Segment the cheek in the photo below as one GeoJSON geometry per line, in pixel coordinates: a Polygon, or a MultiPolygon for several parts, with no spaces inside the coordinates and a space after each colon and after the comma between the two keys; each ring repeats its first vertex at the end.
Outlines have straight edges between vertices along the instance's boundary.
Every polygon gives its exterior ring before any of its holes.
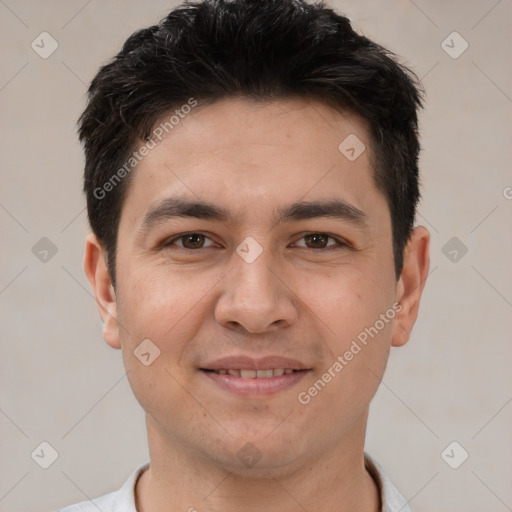
{"type": "Polygon", "coordinates": [[[345,279],[334,279],[315,294],[320,320],[319,325],[322,329],[327,358],[316,376],[317,388],[323,390],[323,381],[326,389],[325,398],[348,404],[356,401],[366,404],[375,392],[385,368],[390,348],[393,323],[397,312],[394,302],[393,288],[380,283],[378,274],[368,269],[365,273],[355,273],[345,279]]]}
{"type": "Polygon", "coordinates": [[[164,345],[168,344],[168,339],[177,337],[176,333],[181,332],[185,329],[193,329],[197,324],[193,319],[201,310],[201,299],[206,296],[211,287],[210,281],[202,278],[197,274],[182,272],[178,269],[171,271],[157,266],[147,271],[137,270],[125,277],[122,307],[118,313],[127,326],[130,338],[153,337],[164,345]]]}
{"type": "Polygon", "coordinates": [[[388,318],[388,324],[381,320],[377,314],[374,318],[365,311],[365,315],[351,316],[347,313],[341,317],[337,326],[337,336],[330,337],[329,355],[325,363],[300,390],[301,394],[297,398],[306,413],[313,417],[325,415],[325,409],[329,408],[333,435],[339,435],[338,426],[347,431],[366,410],[377,390],[384,373],[389,354],[392,325],[392,319],[388,318]],[[372,318],[371,322],[365,322],[364,318],[372,318]]]}
{"type": "Polygon", "coordinates": [[[384,274],[377,269],[368,267],[358,268],[347,266],[329,274],[315,278],[309,277],[300,288],[301,299],[324,325],[327,334],[326,338],[331,340],[332,345],[341,350],[348,341],[354,338],[367,327],[371,326],[393,303],[393,289],[387,283],[383,283],[380,277],[384,274]]]}
{"type": "Polygon", "coordinates": [[[125,275],[123,281],[122,300],[118,312],[122,350],[124,363],[133,390],[138,399],[151,402],[154,394],[162,390],[155,389],[163,384],[166,393],[173,393],[172,378],[170,372],[181,382],[183,378],[180,367],[184,352],[188,346],[188,342],[196,338],[196,333],[203,321],[200,317],[202,312],[201,299],[207,292],[207,285],[199,285],[198,279],[186,280],[175,272],[164,277],[161,272],[132,272],[130,276],[125,275]]]}
{"type": "Polygon", "coordinates": [[[163,425],[169,423],[172,415],[185,414],[187,407],[195,411],[183,387],[187,377],[185,369],[180,368],[180,363],[190,340],[194,339],[202,321],[198,316],[201,312],[199,299],[206,293],[205,286],[197,286],[196,280],[188,283],[176,273],[163,277],[161,272],[133,272],[128,276],[123,276],[123,285],[121,306],[118,310],[119,321],[122,326],[121,335],[122,355],[129,382],[135,397],[144,410],[163,425]]]}

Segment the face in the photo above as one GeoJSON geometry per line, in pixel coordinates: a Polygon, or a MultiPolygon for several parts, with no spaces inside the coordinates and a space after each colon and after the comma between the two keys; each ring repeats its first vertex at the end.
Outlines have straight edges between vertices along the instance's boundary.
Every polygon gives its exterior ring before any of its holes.
{"type": "Polygon", "coordinates": [[[88,237],[85,269],[95,289],[104,323],[104,337],[111,346],[121,349],[131,388],[160,438],[231,469],[247,466],[245,455],[259,457],[258,468],[273,468],[320,456],[353,435],[364,433],[365,415],[385,369],[390,346],[404,344],[415,320],[422,280],[428,266],[426,232],[412,237],[401,279],[395,280],[390,215],[384,195],[375,187],[369,151],[371,141],[367,125],[356,115],[341,114],[319,103],[291,100],[260,104],[232,98],[192,112],[139,163],[125,198],[118,231],[117,289],[114,295],[95,236],[88,237]],[[350,136],[348,148],[340,144],[350,136]],[[206,203],[201,208],[188,203],[206,203]]]}

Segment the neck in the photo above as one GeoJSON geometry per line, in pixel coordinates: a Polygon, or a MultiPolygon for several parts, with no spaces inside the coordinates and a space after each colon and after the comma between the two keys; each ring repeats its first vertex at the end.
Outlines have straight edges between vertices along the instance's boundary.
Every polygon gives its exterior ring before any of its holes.
{"type": "Polygon", "coordinates": [[[301,458],[296,467],[273,467],[261,468],[259,472],[238,470],[234,467],[225,467],[194,453],[178,442],[170,443],[158,426],[147,415],[148,439],[151,463],[149,469],[143,473],[137,482],[135,490],[137,512],[161,512],[178,511],[201,512],[254,512],[264,510],[268,512],[294,512],[305,509],[309,512],[357,510],[363,512],[377,512],[381,510],[380,498],[377,486],[364,466],[364,441],[367,412],[356,427],[336,448],[329,447],[323,453],[301,458]]]}

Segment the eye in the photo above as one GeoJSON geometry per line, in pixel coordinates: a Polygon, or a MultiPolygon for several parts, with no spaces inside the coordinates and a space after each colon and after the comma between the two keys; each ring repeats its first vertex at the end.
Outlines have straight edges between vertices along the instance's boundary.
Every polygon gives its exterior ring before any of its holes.
{"type": "Polygon", "coordinates": [[[192,250],[199,249],[203,248],[204,240],[211,240],[205,235],[198,233],[193,232],[189,233],[181,234],[168,240],[164,242],[163,247],[167,247],[175,245],[182,248],[192,250]],[[176,241],[183,241],[183,245],[175,244],[176,241]]]}
{"type": "Polygon", "coordinates": [[[342,241],[326,233],[317,232],[313,233],[306,234],[299,240],[305,240],[307,244],[313,245],[313,247],[306,245],[305,248],[314,249],[326,249],[330,250],[336,246],[345,246],[346,244],[342,241]],[[334,244],[327,245],[329,239],[334,240],[334,244]]]}

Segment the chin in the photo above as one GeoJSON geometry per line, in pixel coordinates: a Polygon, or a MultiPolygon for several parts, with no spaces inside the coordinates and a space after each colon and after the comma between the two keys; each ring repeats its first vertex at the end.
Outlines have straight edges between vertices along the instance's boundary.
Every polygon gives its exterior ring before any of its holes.
{"type": "Polygon", "coordinates": [[[270,427],[267,421],[261,428],[246,428],[228,429],[233,436],[224,436],[222,443],[218,440],[214,443],[215,451],[212,458],[219,464],[223,466],[228,470],[241,475],[257,477],[262,476],[268,477],[268,472],[282,471],[286,469],[285,473],[290,471],[294,465],[300,466],[299,461],[302,455],[307,448],[304,444],[304,436],[295,435],[284,427],[279,433],[279,422],[274,421],[270,427]]]}

